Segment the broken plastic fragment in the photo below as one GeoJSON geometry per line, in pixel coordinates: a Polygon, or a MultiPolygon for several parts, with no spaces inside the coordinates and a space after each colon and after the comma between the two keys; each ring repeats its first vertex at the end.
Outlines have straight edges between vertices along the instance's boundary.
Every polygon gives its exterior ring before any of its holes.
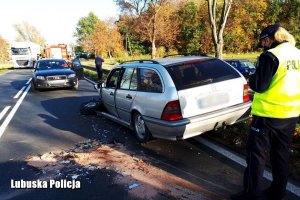
{"type": "Polygon", "coordinates": [[[129,189],[132,189],[139,186],[139,184],[135,183],[131,185],[130,184],[129,189]]]}
{"type": "Polygon", "coordinates": [[[78,178],[80,176],[78,175],[73,175],[72,178],[74,180],[78,178]]]}

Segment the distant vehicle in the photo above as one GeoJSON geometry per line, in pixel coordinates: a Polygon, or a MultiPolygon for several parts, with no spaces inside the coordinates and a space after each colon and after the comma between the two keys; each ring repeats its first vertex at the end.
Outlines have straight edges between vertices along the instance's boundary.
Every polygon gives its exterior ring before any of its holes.
{"type": "Polygon", "coordinates": [[[95,58],[95,54],[91,53],[83,52],[78,52],[77,51],[76,56],[80,58],[90,59],[94,59],[95,58]]]}
{"type": "Polygon", "coordinates": [[[69,58],[67,46],[66,44],[60,44],[56,45],[49,45],[45,46],[44,53],[43,57],[46,58],[50,58],[61,59],[68,60],[69,58]]]}
{"type": "Polygon", "coordinates": [[[31,68],[35,65],[34,64],[39,57],[41,49],[40,45],[37,44],[32,42],[13,42],[15,43],[11,43],[11,55],[13,63],[15,68],[31,68]]]}
{"type": "Polygon", "coordinates": [[[32,79],[32,86],[34,90],[37,90],[53,88],[69,88],[78,89],[79,87],[79,81],[83,76],[83,71],[81,66],[77,65],[76,64],[76,69],[72,70],[74,68],[69,68],[68,64],[65,60],[61,59],[42,59],[37,61],[34,67],[34,73],[32,79]]]}
{"type": "Polygon", "coordinates": [[[224,60],[231,65],[239,71],[244,77],[248,79],[250,75],[251,75],[256,72],[254,71],[256,70],[255,66],[251,61],[244,59],[235,59],[227,60],[228,59],[224,60]]]}
{"type": "Polygon", "coordinates": [[[172,57],[150,60],[142,60],[127,62],[121,64],[112,69],[103,85],[99,88],[103,107],[102,116],[119,123],[134,130],[137,138],[139,142],[146,142],[152,137],[173,140],[181,140],[196,136],[202,133],[224,127],[246,119],[248,118],[251,104],[248,93],[248,86],[244,77],[231,66],[220,60],[212,57],[186,56],[180,57],[172,57]]]}

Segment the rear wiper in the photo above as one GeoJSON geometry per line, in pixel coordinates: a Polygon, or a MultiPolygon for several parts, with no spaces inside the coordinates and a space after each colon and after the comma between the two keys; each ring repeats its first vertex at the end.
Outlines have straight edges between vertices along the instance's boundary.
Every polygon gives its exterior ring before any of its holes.
{"type": "Polygon", "coordinates": [[[201,80],[197,81],[190,84],[188,85],[203,85],[208,84],[213,82],[213,79],[211,78],[207,78],[209,79],[201,80]]]}
{"type": "Polygon", "coordinates": [[[213,79],[211,78],[210,78],[203,80],[200,81],[198,82],[202,84],[207,83],[212,83],[213,81],[213,79]]]}

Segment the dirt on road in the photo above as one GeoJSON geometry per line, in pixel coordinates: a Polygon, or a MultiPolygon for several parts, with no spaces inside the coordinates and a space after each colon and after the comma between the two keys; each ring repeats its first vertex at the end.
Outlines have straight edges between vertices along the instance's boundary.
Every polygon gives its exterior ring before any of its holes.
{"type": "Polygon", "coordinates": [[[43,155],[31,156],[26,159],[28,165],[42,171],[50,179],[58,179],[62,176],[69,177],[69,178],[79,180],[96,170],[113,170],[118,174],[113,179],[114,184],[122,185],[128,192],[131,196],[140,199],[153,199],[159,195],[169,199],[223,199],[225,198],[216,194],[201,187],[201,186],[172,174],[157,167],[145,156],[137,155],[136,153],[129,150],[124,145],[119,143],[109,144],[100,144],[102,143],[93,139],[77,144],[75,148],[66,151],[54,152],[50,152],[43,155]]]}

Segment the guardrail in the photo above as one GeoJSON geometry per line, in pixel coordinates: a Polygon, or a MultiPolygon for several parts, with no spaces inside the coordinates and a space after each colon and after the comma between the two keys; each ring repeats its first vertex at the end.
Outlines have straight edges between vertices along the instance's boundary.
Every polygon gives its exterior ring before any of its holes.
{"type": "Polygon", "coordinates": [[[84,68],[92,71],[96,71],[96,68],[94,67],[83,65],[81,66],[84,68]]]}

